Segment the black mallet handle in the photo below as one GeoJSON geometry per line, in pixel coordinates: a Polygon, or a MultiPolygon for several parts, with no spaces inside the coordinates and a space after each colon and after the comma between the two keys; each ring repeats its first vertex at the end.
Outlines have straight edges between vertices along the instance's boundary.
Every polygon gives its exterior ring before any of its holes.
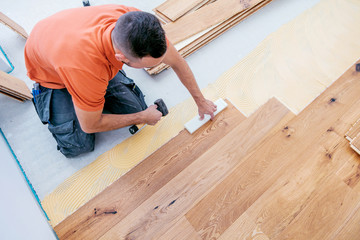
{"type": "MultiPolygon", "coordinates": [[[[168,109],[166,105],[162,99],[157,99],[154,103],[156,106],[157,104],[157,110],[161,112],[162,114],[162,116],[166,116],[168,113],[168,109]]],[[[134,134],[141,128],[146,124],[137,124],[139,125],[134,125],[129,128],[129,132],[132,134],[134,134]]]]}

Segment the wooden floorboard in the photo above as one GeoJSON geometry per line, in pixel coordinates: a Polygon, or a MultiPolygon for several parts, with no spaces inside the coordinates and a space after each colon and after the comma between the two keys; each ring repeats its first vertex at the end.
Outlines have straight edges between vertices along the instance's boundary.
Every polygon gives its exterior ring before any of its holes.
{"type": "Polygon", "coordinates": [[[173,225],[171,227],[167,232],[158,238],[158,240],[201,240],[201,236],[197,233],[193,227],[184,216],[181,218],[173,225]]]}
{"type": "Polygon", "coordinates": [[[26,84],[21,80],[13,76],[2,71],[0,71],[0,88],[6,93],[14,96],[14,97],[26,99],[31,99],[32,95],[26,84]]]}
{"type": "Polygon", "coordinates": [[[127,215],[175,176],[240,123],[245,120],[244,116],[228,102],[228,107],[215,117],[214,121],[208,123],[191,135],[185,130],[166,144],[105,190],[100,194],[56,226],[55,230],[60,239],[81,239],[91,235],[95,239],[103,234],[127,215]],[[107,214],[107,213],[116,211],[116,214],[107,214]]]}
{"type": "MultiPolygon", "coordinates": [[[[199,202],[199,204],[189,211],[186,215],[189,221],[202,236],[205,239],[219,236],[228,228],[283,174],[290,169],[296,169],[303,159],[301,157],[309,147],[317,144],[317,140],[323,133],[327,133],[334,123],[349,110],[359,97],[358,91],[360,91],[359,74],[354,73],[353,66],[334,84],[328,89],[307,108],[291,121],[289,122],[288,126],[268,140],[245,160],[239,164],[229,176],[210,193],[199,202]]],[[[339,139],[344,140],[342,136],[339,139]]]]}
{"type": "MultiPolygon", "coordinates": [[[[237,24],[257,11],[271,2],[273,0],[265,0],[252,7],[245,10],[231,17],[200,37],[190,43],[177,51],[182,55],[180,56],[186,57],[190,55],[197,50],[217,38],[217,37],[233,27],[237,24]]],[[[162,62],[161,64],[146,70],[150,74],[157,74],[163,70],[164,70],[170,67],[162,62]]]]}
{"type": "Polygon", "coordinates": [[[243,1],[233,0],[218,0],[211,4],[205,6],[180,18],[177,21],[169,23],[163,26],[164,29],[169,40],[174,44],[176,44],[198,33],[211,27],[224,21],[238,13],[246,9],[251,8],[262,1],[260,0],[247,0],[243,1]]]}
{"type": "Polygon", "coordinates": [[[255,113],[241,123],[206,152],[197,159],[168,183],[115,226],[99,239],[156,239],[170,229],[190,208],[219,182],[225,177],[242,158],[249,151],[283,118],[290,112],[284,106],[275,99],[272,99],[255,113]]]}
{"type": "Polygon", "coordinates": [[[358,119],[349,130],[346,134],[345,134],[348,140],[351,141],[358,135],[359,132],[360,134],[360,119],[358,119]]]}
{"type": "Polygon", "coordinates": [[[192,9],[199,5],[203,2],[209,1],[207,0],[167,0],[162,4],[155,8],[156,10],[167,17],[173,21],[175,21],[179,18],[184,15],[192,9]]]}
{"type": "Polygon", "coordinates": [[[184,131],[72,215],[59,224],[55,229],[61,239],[261,239],[337,239],[356,240],[360,234],[360,157],[349,148],[349,143],[345,138],[345,133],[360,116],[360,75],[352,66],[341,77],[299,114],[295,116],[274,98],[246,119],[231,106],[217,117],[216,121],[191,135],[184,131]]]}
{"type": "Polygon", "coordinates": [[[359,239],[360,231],[360,201],[357,207],[353,209],[355,214],[351,216],[348,220],[344,222],[342,227],[335,234],[332,239],[336,240],[338,239],[351,240],[355,240],[359,239]]]}

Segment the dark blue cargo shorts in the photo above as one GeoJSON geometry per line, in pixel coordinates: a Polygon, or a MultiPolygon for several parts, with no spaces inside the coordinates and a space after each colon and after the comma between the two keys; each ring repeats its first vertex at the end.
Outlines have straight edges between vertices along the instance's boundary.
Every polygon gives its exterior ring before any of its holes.
{"type": "MultiPolygon", "coordinates": [[[[57,142],[57,149],[64,155],[69,158],[78,156],[80,154],[93,151],[95,146],[95,134],[88,134],[82,131],[76,115],[71,96],[66,89],[51,89],[40,86],[40,94],[35,96],[34,105],[39,117],[43,124],[48,124],[48,128],[57,142]]],[[[144,99],[144,95],[134,81],[126,76],[125,71],[120,71],[109,83],[106,93],[105,98],[104,113],[115,114],[127,114],[139,112],[145,110],[147,106],[144,99]]]]}

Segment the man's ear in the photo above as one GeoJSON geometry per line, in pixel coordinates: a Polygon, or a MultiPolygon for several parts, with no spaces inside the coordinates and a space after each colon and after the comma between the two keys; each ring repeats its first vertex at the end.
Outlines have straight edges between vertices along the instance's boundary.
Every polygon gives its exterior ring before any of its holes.
{"type": "Polygon", "coordinates": [[[116,53],[115,56],[116,59],[121,62],[126,63],[130,61],[121,53],[116,53]]]}

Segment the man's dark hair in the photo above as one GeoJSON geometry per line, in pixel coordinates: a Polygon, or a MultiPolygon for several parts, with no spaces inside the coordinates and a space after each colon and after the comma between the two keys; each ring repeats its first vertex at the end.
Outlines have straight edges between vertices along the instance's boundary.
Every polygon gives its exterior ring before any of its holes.
{"type": "Polygon", "coordinates": [[[137,11],[132,11],[134,12],[129,12],[119,17],[112,33],[112,38],[115,45],[118,49],[132,56],[137,58],[141,58],[146,56],[150,56],[154,58],[158,58],[162,56],[166,52],[167,46],[165,35],[165,33],[161,25],[159,20],[153,15],[149,13],[145,12],[137,11]]]}

